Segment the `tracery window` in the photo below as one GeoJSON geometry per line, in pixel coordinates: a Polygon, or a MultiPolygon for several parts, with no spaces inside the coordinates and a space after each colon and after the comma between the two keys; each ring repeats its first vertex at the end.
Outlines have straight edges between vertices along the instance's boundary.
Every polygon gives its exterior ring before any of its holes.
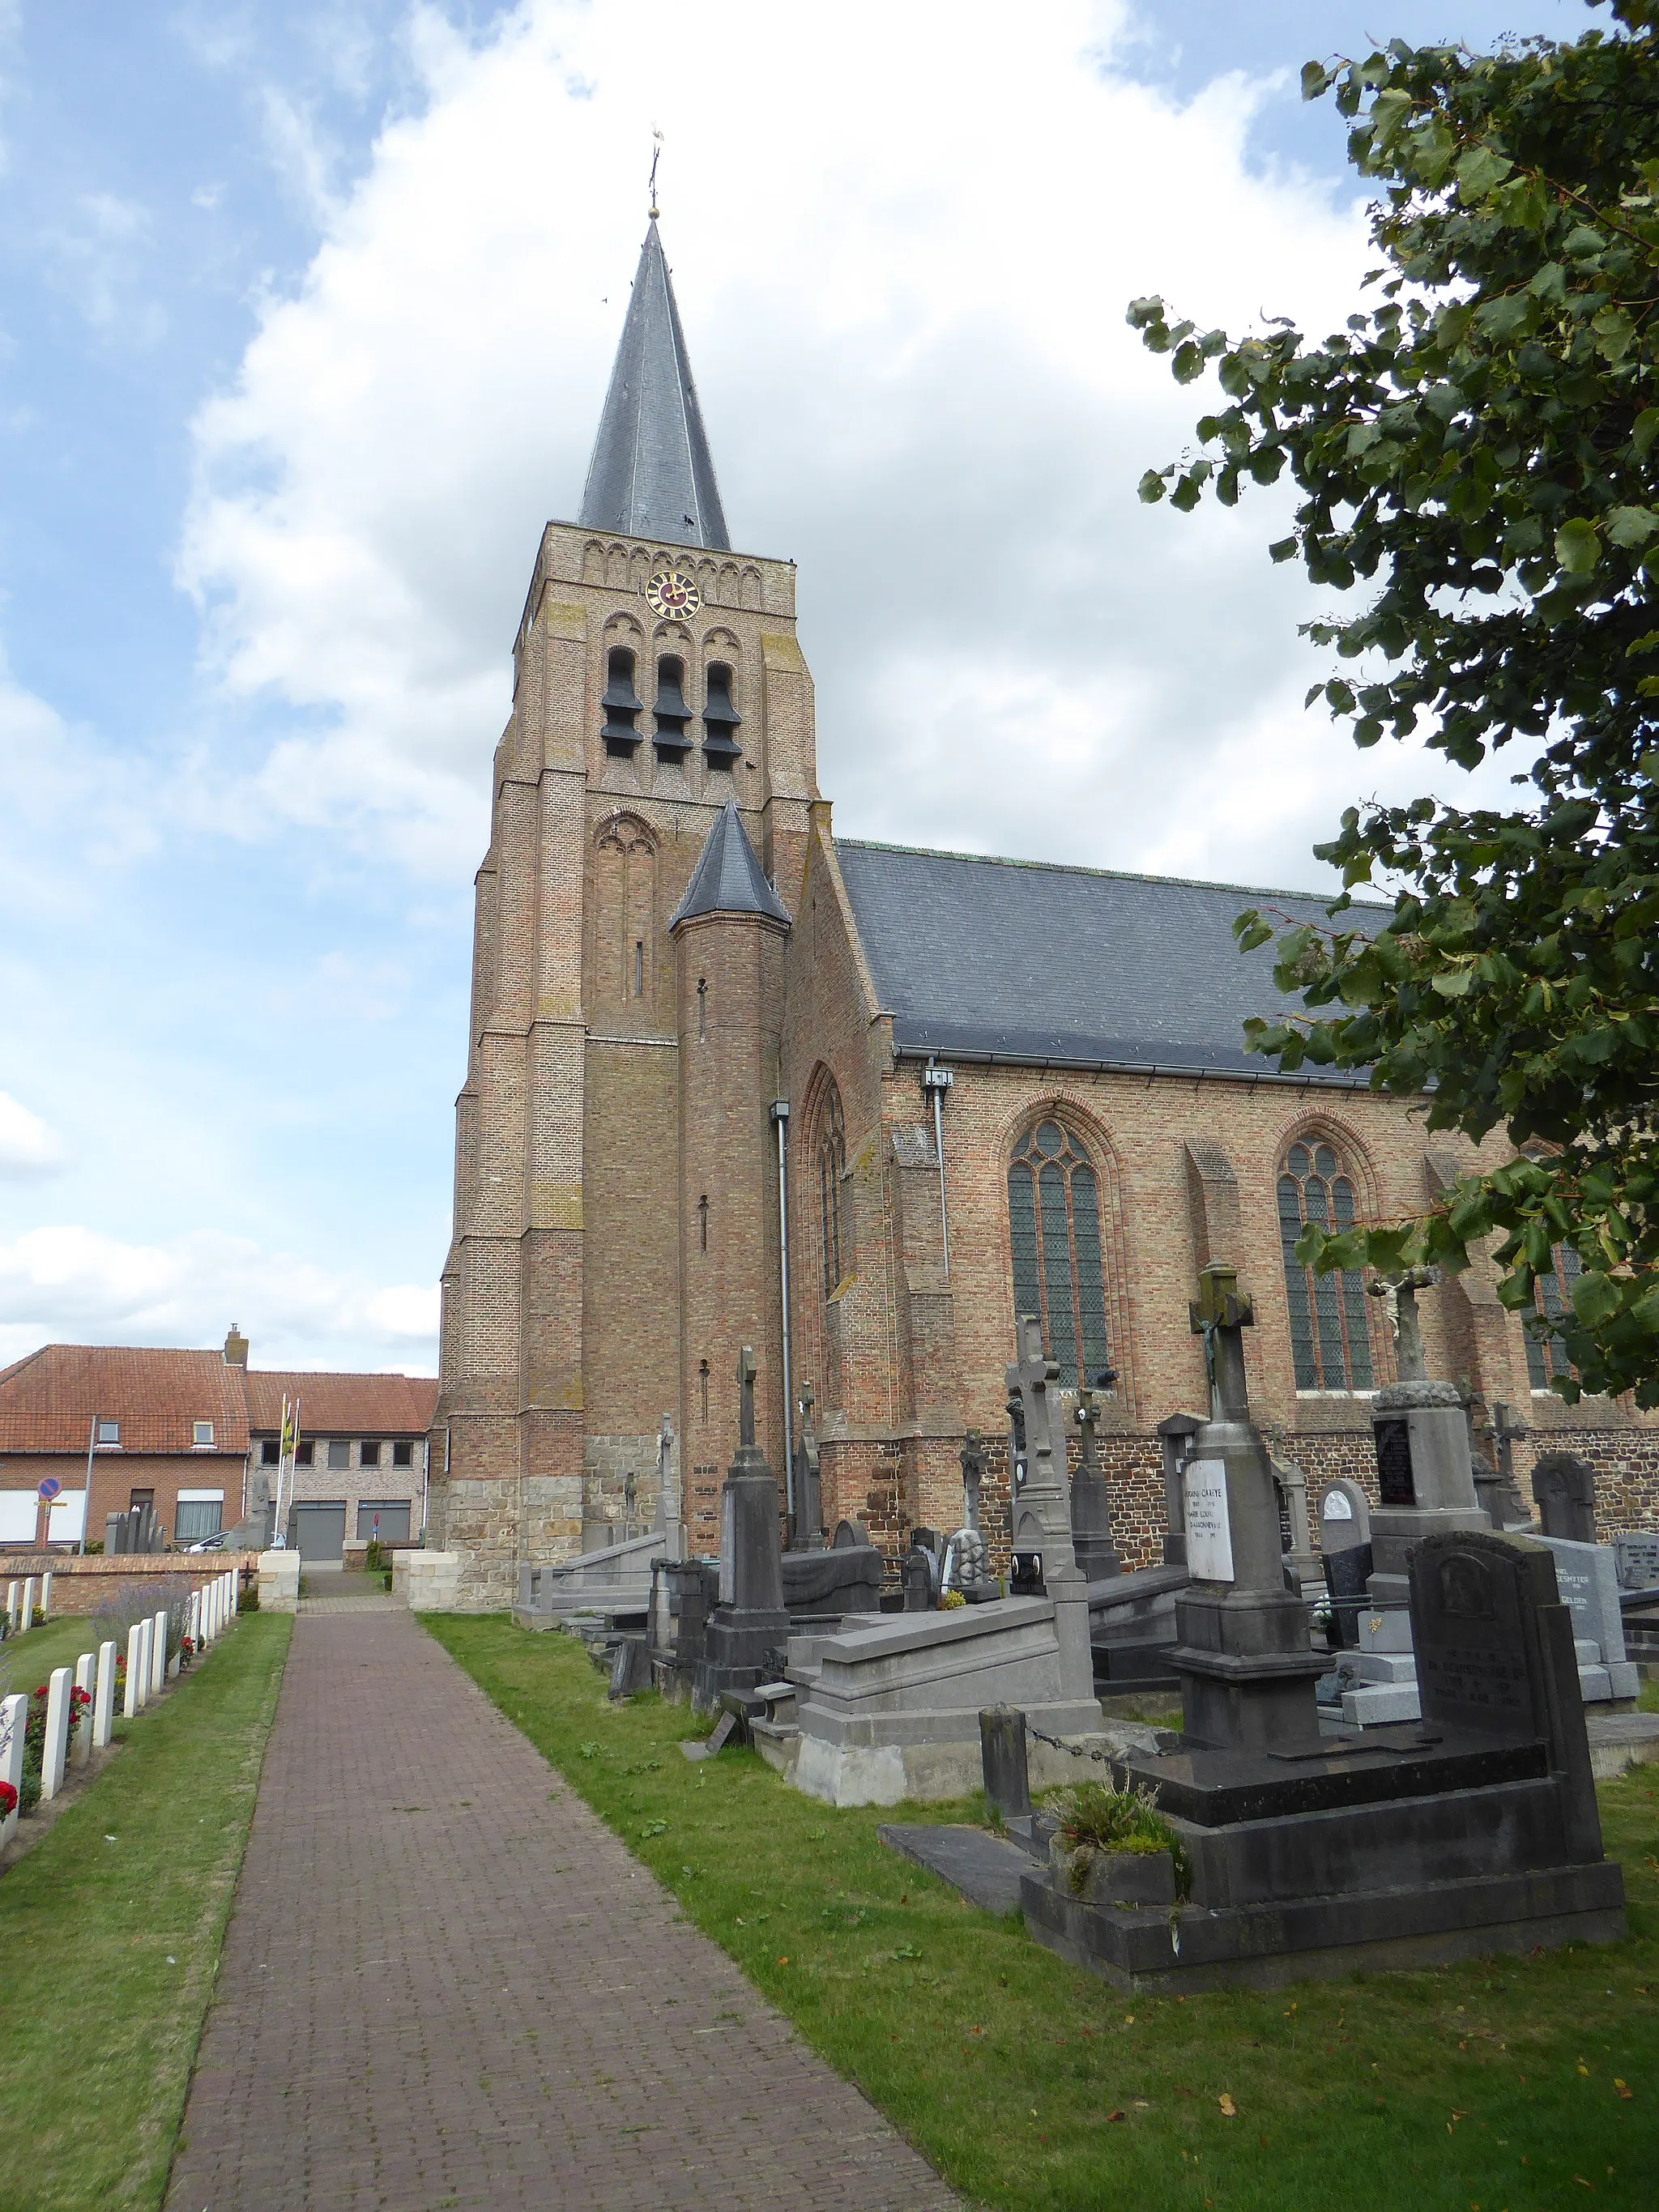
{"type": "Polygon", "coordinates": [[[1279,1211],[1297,1389],[1330,1391],[1370,1390],[1375,1383],[1363,1273],[1354,1268],[1318,1274],[1296,1259],[1293,1247],[1308,1223],[1340,1230],[1352,1226],[1356,1219],[1356,1190],[1334,1145],[1325,1137],[1311,1136],[1291,1144],[1283,1158],[1278,1185],[1279,1211]]]}
{"type": "Polygon", "coordinates": [[[597,994],[604,1002],[646,1000],[654,996],[657,983],[655,930],[657,853],[654,841],[646,825],[635,817],[622,814],[605,824],[598,836],[595,861],[595,981],[597,994]]]}
{"type": "Polygon", "coordinates": [[[1097,1377],[1109,1364],[1099,1182],[1092,1160],[1080,1139],[1053,1118],[1039,1121],[1017,1149],[1007,1175],[1017,1327],[1021,1315],[1039,1314],[1048,1354],[1060,1365],[1061,1387],[1076,1388],[1083,1379],[1097,1377]]]}
{"type": "Polygon", "coordinates": [[[1570,1304],[1572,1284],[1582,1272],[1582,1261],[1571,1245],[1554,1247],[1554,1268],[1534,1278],[1534,1302],[1536,1312],[1553,1326],[1546,1332],[1535,1333],[1529,1326],[1524,1333],[1530,1386],[1534,1391],[1549,1389],[1553,1376],[1565,1376],[1571,1372],[1559,1322],[1570,1304]]]}
{"type": "Polygon", "coordinates": [[[841,1101],[833,1079],[826,1078],[817,1114],[817,1149],[819,1194],[822,1270],[825,1300],[829,1301],[843,1279],[842,1183],[846,1170],[845,1138],[841,1101]]]}

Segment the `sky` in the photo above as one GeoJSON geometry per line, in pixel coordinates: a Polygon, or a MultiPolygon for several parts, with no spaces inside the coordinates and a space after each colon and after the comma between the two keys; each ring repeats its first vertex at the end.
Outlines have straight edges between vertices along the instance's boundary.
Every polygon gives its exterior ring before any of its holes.
{"type": "Polygon", "coordinates": [[[677,11],[635,1],[0,0],[0,1363],[52,1340],[213,1345],[239,1322],[256,1364],[436,1370],[437,1279],[449,1238],[454,1096],[465,1073],[472,877],[487,841],[491,755],[509,706],[510,648],[543,522],[574,514],[644,223],[653,131],[662,131],[661,223],[734,544],[799,562],[800,635],[817,682],[819,780],[842,835],[1271,886],[1322,888],[1311,849],[1356,797],[1490,790],[1413,747],[1359,756],[1302,697],[1322,668],[1297,631],[1312,605],[1300,574],[1267,559],[1285,511],[1278,490],[1187,519],[1136,501],[1139,476],[1182,452],[1205,392],[1177,389],[1123,323],[1127,300],[1156,290],[1207,326],[1287,313],[1321,335],[1351,310],[1368,259],[1363,200],[1334,107],[1298,100],[1299,65],[1390,39],[1572,37],[1597,16],[1576,0],[1049,1],[1027,10],[978,0],[847,0],[833,12],[731,0],[677,11]]]}

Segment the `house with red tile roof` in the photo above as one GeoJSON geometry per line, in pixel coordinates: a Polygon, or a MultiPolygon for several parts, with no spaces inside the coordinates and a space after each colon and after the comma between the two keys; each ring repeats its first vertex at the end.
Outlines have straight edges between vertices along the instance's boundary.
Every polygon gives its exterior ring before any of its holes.
{"type": "Polygon", "coordinates": [[[250,1370],[248,1341],[234,1325],[221,1350],[47,1345],[0,1371],[0,1550],[102,1541],[107,1516],[149,1503],[175,1548],[206,1540],[260,1513],[276,1486],[284,1404],[296,1409],[297,1447],[282,1483],[281,1512],[289,1539],[317,1569],[343,1564],[375,1537],[386,1545],[416,1541],[425,1522],[428,1443],[438,1388],[435,1377],[250,1370]],[[58,1484],[49,1503],[40,1490],[58,1484]]]}

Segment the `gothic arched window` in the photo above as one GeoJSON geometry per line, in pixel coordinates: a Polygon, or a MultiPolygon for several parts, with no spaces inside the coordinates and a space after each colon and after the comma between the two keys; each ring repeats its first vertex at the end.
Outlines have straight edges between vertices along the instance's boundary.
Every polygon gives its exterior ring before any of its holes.
{"type": "Polygon", "coordinates": [[[1572,1284],[1583,1271],[1578,1253],[1568,1244],[1553,1248],[1554,1267],[1534,1277],[1534,1304],[1536,1312],[1551,1325],[1547,1330],[1535,1333],[1529,1326],[1524,1333],[1530,1386],[1534,1391],[1549,1389],[1552,1376],[1569,1375],[1571,1370],[1559,1323],[1571,1299],[1572,1284]]]}
{"type": "Polygon", "coordinates": [[[1358,1269],[1317,1274],[1296,1259],[1294,1247],[1304,1225],[1311,1223],[1339,1230],[1352,1226],[1357,1217],[1354,1185],[1333,1144],[1323,1137],[1311,1136],[1291,1144],[1283,1159],[1278,1185],[1279,1211],[1297,1389],[1303,1390],[1369,1390],[1375,1386],[1364,1280],[1358,1269]]]}
{"type": "MultiPolygon", "coordinates": [[[[833,1079],[826,1078],[817,1117],[817,1160],[819,1189],[822,1270],[825,1300],[832,1297],[844,1278],[842,1199],[842,1188],[846,1169],[845,1139],[841,1103],[833,1079]]],[[[847,1256],[850,1261],[850,1238],[847,1256]]]]}
{"type": "Polygon", "coordinates": [[[597,995],[605,1001],[645,1000],[654,997],[657,985],[655,932],[657,854],[654,841],[644,823],[624,814],[608,822],[599,833],[595,859],[595,981],[597,995]]]}
{"type": "Polygon", "coordinates": [[[1050,1117],[1038,1123],[1018,1147],[1007,1174],[1016,1316],[1039,1314],[1048,1354],[1060,1365],[1061,1386],[1072,1389],[1109,1366],[1109,1353],[1099,1184],[1091,1157],[1079,1139],[1050,1117]]]}

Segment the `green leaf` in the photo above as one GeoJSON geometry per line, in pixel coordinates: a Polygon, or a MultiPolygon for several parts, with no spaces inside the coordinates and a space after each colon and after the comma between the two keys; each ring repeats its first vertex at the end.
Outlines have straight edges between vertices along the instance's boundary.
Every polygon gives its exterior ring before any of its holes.
{"type": "Polygon", "coordinates": [[[1632,430],[1632,444],[1638,456],[1645,456],[1659,433],[1659,406],[1650,406],[1643,410],[1637,417],[1632,430]]]}
{"type": "Polygon", "coordinates": [[[1305,101],[1311,101],[1322,96],[1333,81],[1330,74],[1318,61],[1309,61],[1303,65],[1300,75],[1301,98],[1305,101]]]}
{"type": "Polygon", "coordinates": [[[1489,146],[1483,145],[1471,149],[1458,161],[1455,170],[1462,198],[1469,204],[1492,191],[1512,173],[1513,163],[1489,146]]]}
{"type": "Polygon", "coordinates": [[[1281,563],[1294,558],[1297,550],[1297,539],[1292,536],[1272,543],[1268,549],[1270,558],[1276,563],[1281,563]]]}
{"type": "Polygon", "coordinates": [[[1644,507],[1622,506],[1611,509],[1603,519],[1603,525],[1608,541],[1623,548],[1638,547],[1647,543],[1659,530],[1659,516],[1644,507]]]}
{"type": "Polygon", "coordinates": [[[1619,1285],[1603,1273],[1585,1271],[1574,1281],[1571,1292],[1572,1310],[1578,1319],[1589,1328],[1597,1328],[1620,1311],[1622,1303],[1619,1285]]]}
{"type": "Polygon", "coordinates": [[[1561,527],[1555,535],[1554,548],[1560,568],[1570,574],[1589,574],[1595,568],[1601,556],[1601,544],[1594,524],[1583,518],[1574,518],[1561,527]]]}
{"type": "Polygon", "coordinates": [[[1142,503],[1153,504],[1162,501],[1165,495],[1165,489],[1164,473],[1150,469],[1142,475],[1138,488],[1138,495],[1142,503]]]}

